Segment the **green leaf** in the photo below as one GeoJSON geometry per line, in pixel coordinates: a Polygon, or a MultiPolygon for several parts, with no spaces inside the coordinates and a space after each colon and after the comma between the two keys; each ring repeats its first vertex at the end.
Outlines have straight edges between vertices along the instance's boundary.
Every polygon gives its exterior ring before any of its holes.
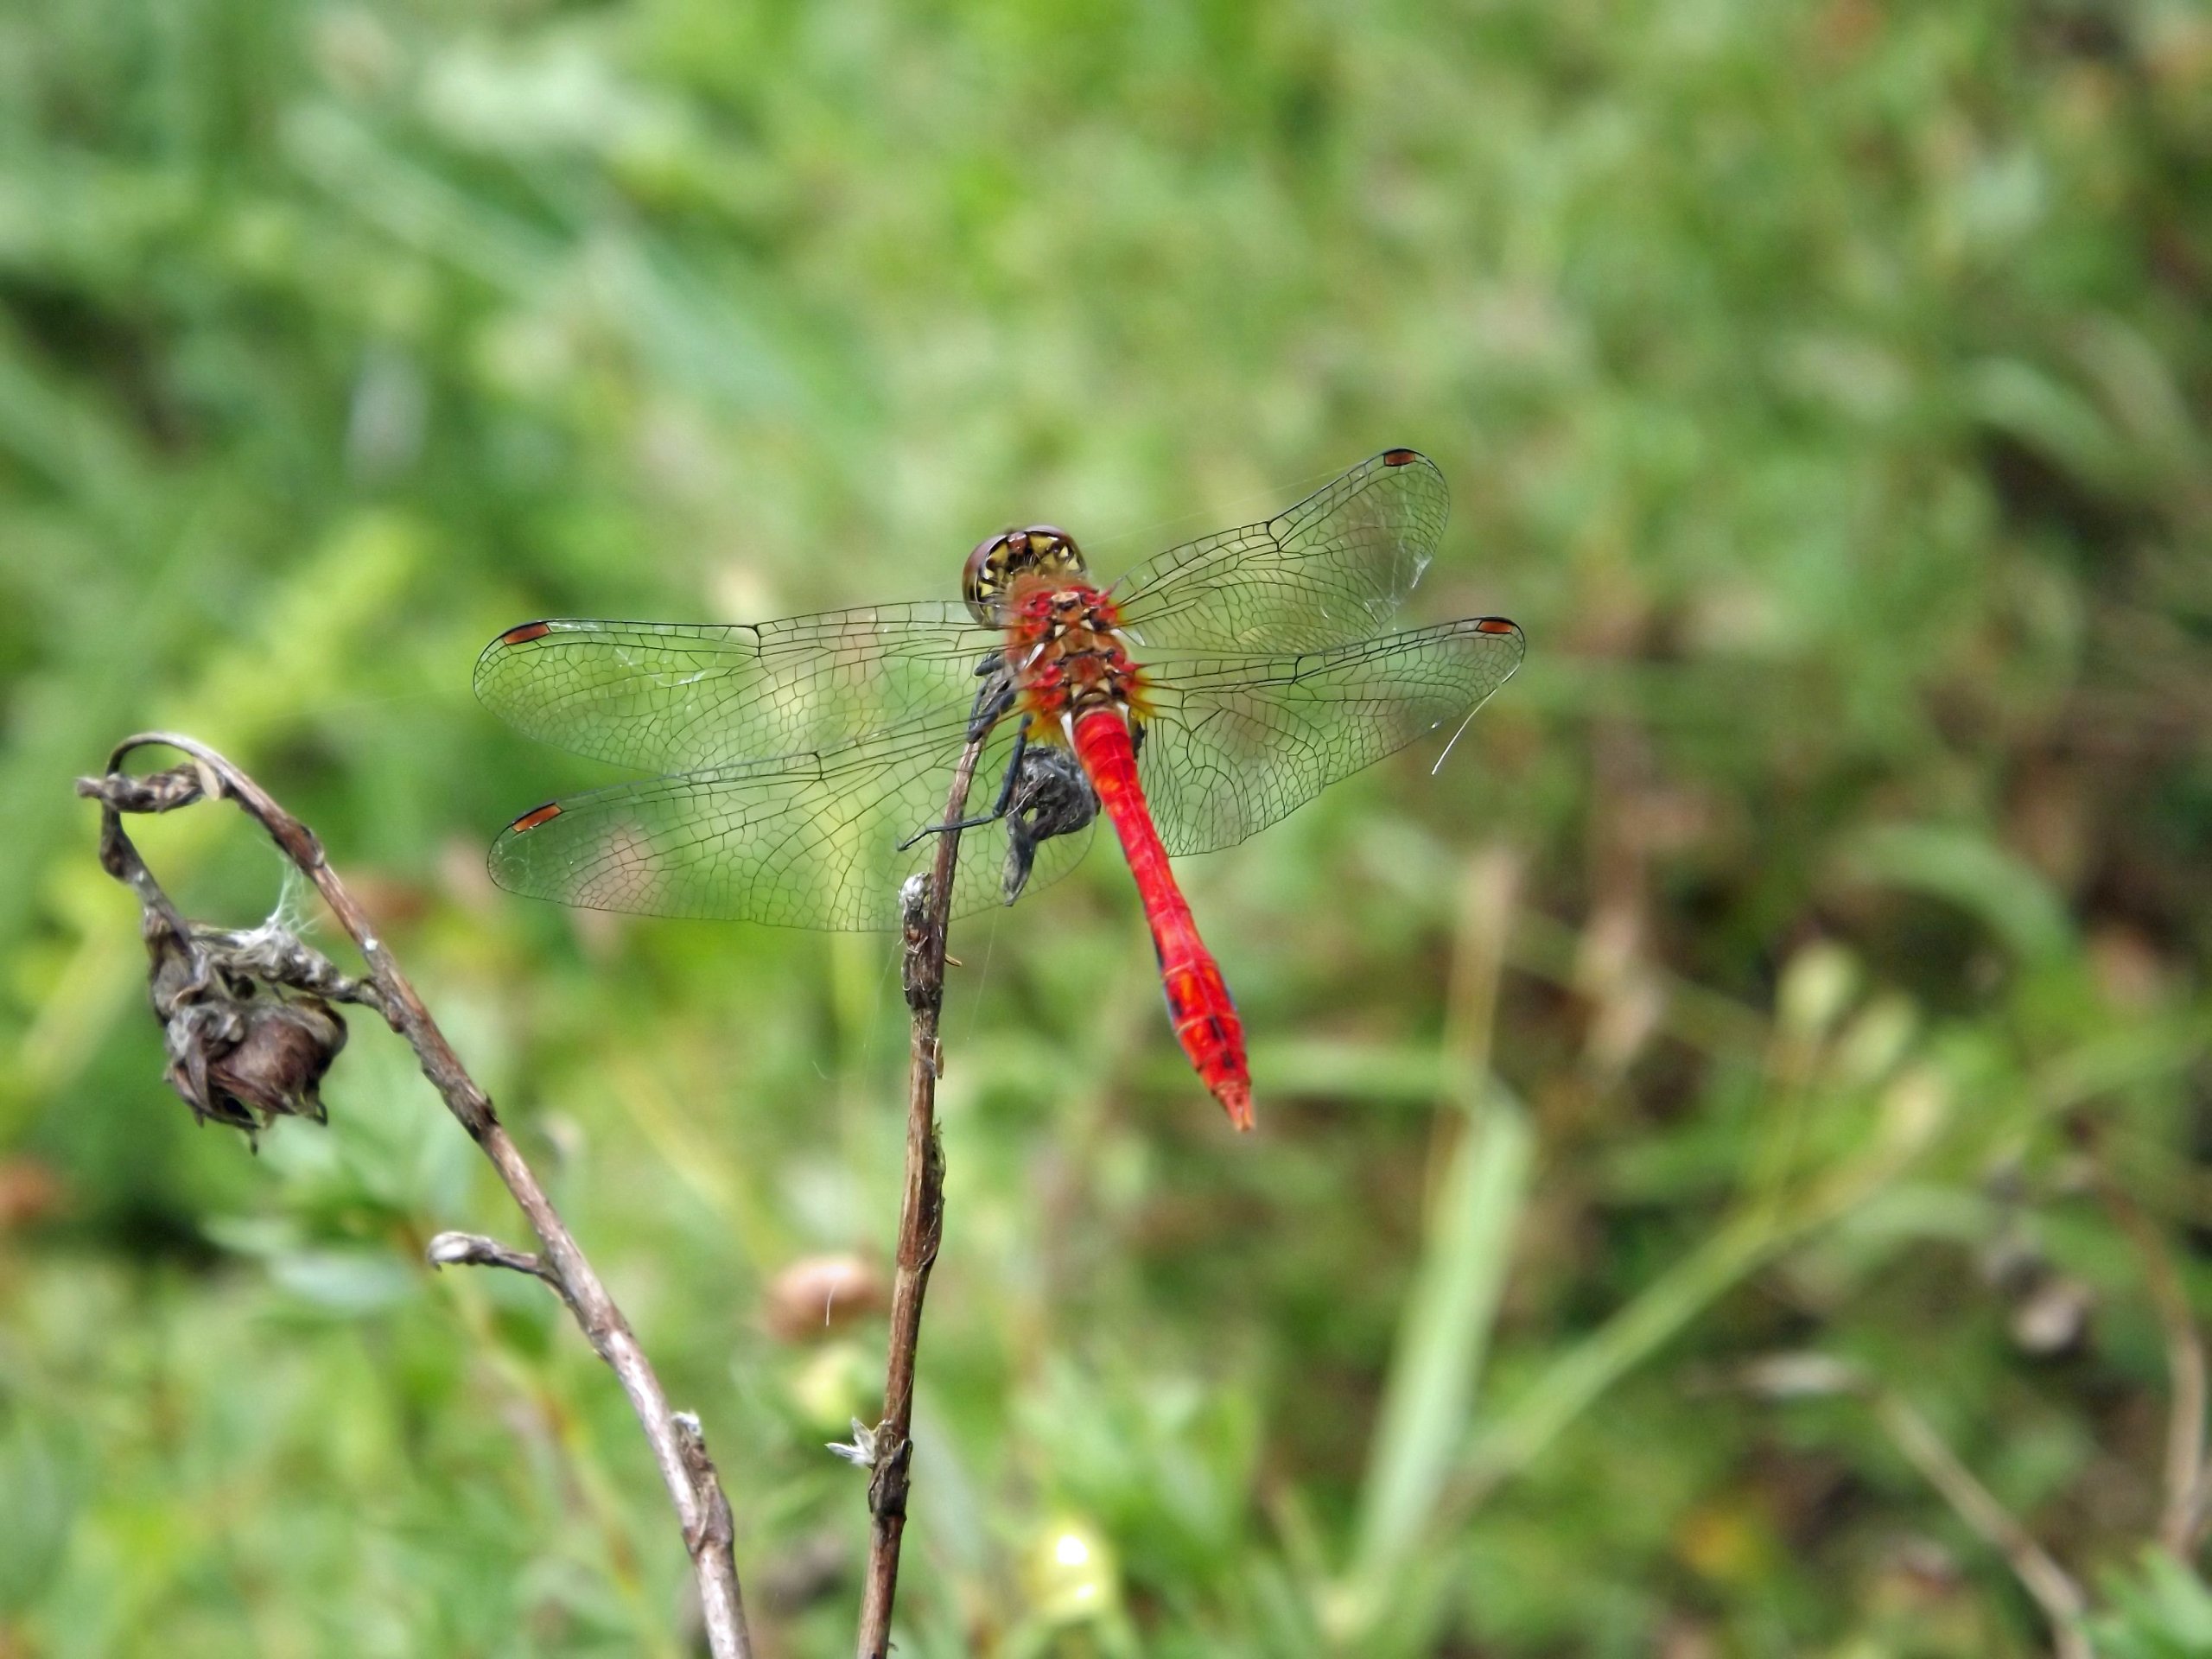
{"type": "Polygon", "coordinates": [[[1985,923],[2024,963],[2039,963],[2062,954],[2073,944],[2073,927],[2056,893],[2036,871],[1980,834],[1945,827],[1902,824],[1879,827],[1858,837],[1847,854],[1847,867],[1859,880],[1916,890],[1955,903],[1985,923]]]}

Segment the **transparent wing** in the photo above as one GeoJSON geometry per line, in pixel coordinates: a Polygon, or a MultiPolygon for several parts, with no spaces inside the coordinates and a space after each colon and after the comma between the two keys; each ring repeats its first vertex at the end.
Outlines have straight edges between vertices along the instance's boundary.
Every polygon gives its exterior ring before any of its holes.
{"type": "Polygon", "coordinates": [[[1455,728],[1511,676],[1522,658],[1525,640],[1520,628],[1502,618],[1468,620],[1324,650],[1275,658],[1229,657],[1173,664],[1151,676],[1154,713],[1138,756],[1141,779],[1166,850],[1178,856],[1233,845],[1289,813],[1329,785],[1432,732],[1455,728]]]}
{"type": "MultiPolygon", "coordinates": [[[[489,867],[499,885],[518,893],[588,908],[837,930],[896,929],[900,884],[934,859],[934,837],[899,852],[898,843],[944,817],[946,791],[965,736],[965,709],[958,720],[816,753],[789,755],[615,785],[556,802],[520,817],[494,842],[489,867]]],[[[964,915],[999,903],[1007,836],[1002,823],[963,834],[952,912],[964,915]]],[[[1033,890],[1058,879],[1081,858],[1091,838],[1088,830],[1042,842],[1029,885],[1033,890]]],[[[985,748],[972,798],[986,807],[995,797],[1007,762],[1014,721],[1003,721],[985,748]]]]}
{"type": "MultiPolygon", "coordinates": [[[[825,751],[966,708],[974,693],[973,666],[1003,640],[954,602],[863,607],[755,625],[702,625],[593,620],[540,620],[507,631],[484,650],[474,677],[483,703],[524,734],[593,758],[654,772],[726,767],[768,757],[825,751]]],[[[1162,553],[1117,584],[1124,617],[1140,641],[1136,654],[1317,650],[1372,636],[1386,625],[1429,563],[1446,515],[1446,487],[1433,466],[1412,450],[1391,450],[1369,460],[1276,518],[1162,553]]]]}
{"type": "Polygon", "coordinates": [[[525,735],[589,757],[652,772],[690,771],[827,750],[968,710],[975,692],[974,664],[1004,641],[954,604],[910,604],[855,608],[757,625],[705,625],[600,620],[546,620],[509,630],[485,649],[475,669],[474,687],[485,705],[525,735]]]}
{"type": "Polygon", "coordinates": [[[1448,513],[1448,491],[1434,464],[1411,449],[1392,449],[1363,462],[1313,495],[1268,521],[1217,534],[1160,554],[1115,584],[1122,619],[1140,642],[1134,652],[1141,661],[1160,652],[1284,652],[1323,649],[1371,638],[1388,626],[1433,558],[1448,513]]]}
{"type": "MultiPolygon", "coordinates": [[[[754,626],[548,620],[510,630],[485,650],[474,677],[483,702],[525,734],[596,759],[666,775],[559,801],[517,820],[493,849],[493,875],[515,892],[594,907],[830,928],[895,927],[898,886],[933,854],[926,841],[901,854],[897,843],[936,820],[979,683],[974,670],[1004,639],[948,602],[862,607],[754,626]]],[[[1158,712],[1139,762],[1169,851],[1186,854],[1231,844],[1283,816],[1332,781],[1470,712],[1518,665],[1522,637],[1510,623],[1484,620],[1376,639],[1430,563],[1446,515],[1446,489],[1434,467],[1413,451],[1392,449],[1370,460],[1277,518],[1169,551],[1139,568],[1117,589],[1158,712]]],[[[954,903],[960,914],[998,901],[1007,836],[999,826],[966,837],[954,903]]],[[[1032,886],[1053,880],[1083,855],[1088,832],[1043,842],[1032,886]]],[[[993,799],[1013,735],[1006,721],[988,748],[976,783],[978,804],[993,799]]]]}

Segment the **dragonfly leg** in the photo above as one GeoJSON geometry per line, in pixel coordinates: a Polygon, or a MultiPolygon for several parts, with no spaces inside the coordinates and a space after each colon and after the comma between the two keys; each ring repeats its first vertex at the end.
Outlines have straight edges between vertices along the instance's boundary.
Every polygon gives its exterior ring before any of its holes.
{"type": "Polygon", "coordinates": [[[999,796],[989,811],[953,822],[928,824],[899,844],[898,851],[906,851],[931,834],[979,828],[1005,817],[1021,771],[1027,745],[1026,723],[1018,729],[999,796]]]}
{"type": "Polygon", "coordinates": [[[1004,816],[1014,794],[1017,780],[1021,773],[1027,750],[1027,726],[1026,721],[1017,729],[999,795],[991,810],[981,821],[988,823],[1004,816]]]}
{"type": "Polygon", "coordinates": [[[977,677],[995,676],[978,690],[971,711],[969,734],[972,736],[988,729],[1013,708],[1017,696],[1012,674],[1003,657],[995,652],[983,656],[973,671],[977,677]]]}

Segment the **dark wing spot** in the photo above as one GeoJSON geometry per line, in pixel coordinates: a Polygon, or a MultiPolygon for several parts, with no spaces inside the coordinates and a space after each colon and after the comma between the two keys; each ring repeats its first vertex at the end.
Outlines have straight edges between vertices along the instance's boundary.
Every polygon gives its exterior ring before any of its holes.
{"type": "Polygon", "coordinates": [[[1417,462],[1423,458],[1416,450],[1401,448],[1389,450],[1383,453],[1382,459],[1382,464],[1389,467],[1402,467],[1417,462]]]}
{"type": "Polygon", "coordinates": [[[543,638],[552,631],[551,624],[541,620],[518,626],[507,631],[499,636],[499,643],[506,645],[518,645],[543,638]]]}
{"type": "Polygon", "coordinates": [[[537,827],[560,815],[563,810],[562,805],[556,802],[542,805],[514,820],[508,827],[508,834],[520,834],[537,827]]]}
{"type": "Polygon", "coordinates": [[[1489,634],[1507,635],[1521,632],[1516,624],[1507,619],[1492,617],[1478,620],[1476,626],[1477,631],[1489,634]]]}

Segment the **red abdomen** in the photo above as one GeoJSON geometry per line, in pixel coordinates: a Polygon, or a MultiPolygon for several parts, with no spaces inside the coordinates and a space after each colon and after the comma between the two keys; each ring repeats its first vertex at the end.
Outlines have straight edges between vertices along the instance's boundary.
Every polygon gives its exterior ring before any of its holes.
{"type": "Polygon", "coordinates": [[[1122,845],[1137,886],[1154,942],[1169,1009],[1178,1039],[1204,1082],[1240,1130],[1252,1127],[1250,1084],[1241,1022],[1216,962],[1200,938],[1187,903],[1178,888],[1139,782],[1133,745],[1123,716],[1116,709],[1095,709],[1074,722],[1073,746],[1122,845]]]}

